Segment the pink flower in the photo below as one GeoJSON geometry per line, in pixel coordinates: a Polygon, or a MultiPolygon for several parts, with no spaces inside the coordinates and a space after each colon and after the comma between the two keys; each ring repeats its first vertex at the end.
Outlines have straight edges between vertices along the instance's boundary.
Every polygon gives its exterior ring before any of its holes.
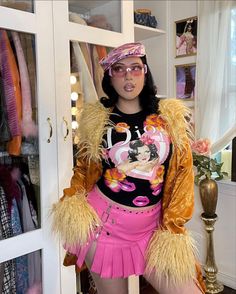
{"type": "Polygon", "coordinates": [[[200,139],[192,143],[191,147],[192,151],[199,155],[210,156],[211,150],[210,152],[211,146],[211,144],[209,140],[205,138],[206,139],[200,139]]]}
{"type": "Polygon", "coordinates": [[[151,137],[145,134],[143,134],[140,139],[145,145],[149,145],[154,143],[154,139],[150,138],[151,137]]]}

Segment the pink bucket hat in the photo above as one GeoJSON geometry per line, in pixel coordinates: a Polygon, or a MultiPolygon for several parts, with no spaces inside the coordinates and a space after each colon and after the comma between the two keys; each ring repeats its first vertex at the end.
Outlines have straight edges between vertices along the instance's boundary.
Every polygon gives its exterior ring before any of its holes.
{"type": "Polygon", "coordinates": [[[106,57],[102,58],[99,62],[103,69],[105,71],[110,68],[113,64],[127,57],[135,56],[136,57],[142,57],[146,55],[145,48],[143,44],[139,43],[135,42],[137,43],[127,43],[120,46],[110,51],[106,57]]]}

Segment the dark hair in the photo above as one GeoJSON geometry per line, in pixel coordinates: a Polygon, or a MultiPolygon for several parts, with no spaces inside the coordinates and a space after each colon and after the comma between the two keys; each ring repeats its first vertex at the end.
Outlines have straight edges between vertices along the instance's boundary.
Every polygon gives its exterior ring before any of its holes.
{"type": "MultiPolygon", "coordinates": [[[[147,114],[157,113],[158,109],[158,105],[159,99],[155,96],[156,94],[156,87],[154,84],[153,78],[147,62],[146,56],[142,57],[141,56],[142,63],[147,65],[147,72],[145,76],[145,83],[143,88],[139,95],[141,107],[147,112],[147,114]]],[[[107,95],[107,97],[103,97],[99,100],[106,108],[113,107],[114,107],[118,100],[118,95],[117,93],[111,84],[109,75],[108,70],[106,70],[102,81],[102,86],[103,90],[107,95]]]]}
{"type": "Polygon", "coordinates": [[[146,144],[140,140],[135,140],[134,142],[130,142],[129,146],[130,148],[130,150],[128,152],[129,157],[131,162],[137,161],[138,149],[140,147],[142,147],[146,145],[149,148],[150,152],[150,157],[149,161],[153,160],[154,159],[159,157],[157,152],[157,148],[155,144],[146,144]]]}

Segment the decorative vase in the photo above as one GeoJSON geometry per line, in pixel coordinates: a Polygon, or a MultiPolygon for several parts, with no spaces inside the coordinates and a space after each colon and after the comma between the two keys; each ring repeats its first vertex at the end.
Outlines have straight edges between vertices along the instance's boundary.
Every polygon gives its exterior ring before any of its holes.
{"type": "Polygon", "coordinates": [[[215,261],[214,250],[214,244],[213,237],[214,225],[217,219],[216,209],[218,197],[218,187],[216,181],[211,179],[205,179],[200,181],[199,186],[200,197],[204,213],[202,213],[202,220],[204,221],[205,227],[207,234],[207,246],[206,263],[204,267],[205,274],[206,290],[206,294],[213,294],[222,293],[224,287],[221,283],[217,281],[217,277],[218,269],[215,261]]]}
{"type": "Polygon", "coordinates": [[[216,181],[212,179],[204,179],[200,181],[199,186],[200,197],[204,213],[205,217],[210,217],[210,218],[215,216],[216,209],[218,197],[218,187],[216,181]]]}

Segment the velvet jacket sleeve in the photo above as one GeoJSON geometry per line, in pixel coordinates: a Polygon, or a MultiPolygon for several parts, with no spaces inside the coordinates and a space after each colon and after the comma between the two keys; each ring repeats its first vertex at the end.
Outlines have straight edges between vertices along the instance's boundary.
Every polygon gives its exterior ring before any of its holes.
{"type": "Polygon", "coordinates": [[[163,228],[173,233],[185,233],[186,230],[184,226],[187,221],[191,219],[193,213],[194,203],[194,180],[192,160],[192,155],[190,146],[188,142],[186,142],[185,147],[182,151],[178,147],[173,153],[167,176],[164,190],[163,207],[163,228]]]}
{"type": "Polygon", "coordinates": [[[72,196],[76,194],[85,193],[83,192],[87,193],[92,190],[93,187],[101,175],[101,163],[99,162],[95,162],[91,160],[89,161],[84,158],[81,158],[76,160],[76,165],[73,169],[73,175],[70,182],[70,187],[64,189],[63,192],[63,196],[62,200],[65,196],[72,196]]]}

